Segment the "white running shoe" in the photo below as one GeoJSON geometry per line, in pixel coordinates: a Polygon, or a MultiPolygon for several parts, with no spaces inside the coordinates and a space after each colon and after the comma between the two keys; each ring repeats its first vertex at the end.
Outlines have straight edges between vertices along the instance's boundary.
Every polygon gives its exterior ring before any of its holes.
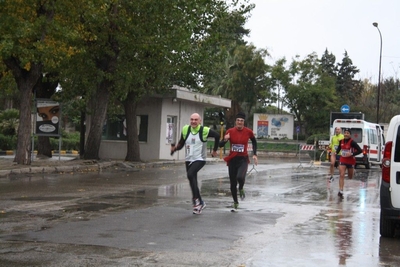
{"type": "Polygon", "coordinates": [[[197,199],[196,198],[195,204],[193,208],[193,214],[201,214],[203,209],[206,207],[206,203],[203,201],[201,202],[197,199]]]}

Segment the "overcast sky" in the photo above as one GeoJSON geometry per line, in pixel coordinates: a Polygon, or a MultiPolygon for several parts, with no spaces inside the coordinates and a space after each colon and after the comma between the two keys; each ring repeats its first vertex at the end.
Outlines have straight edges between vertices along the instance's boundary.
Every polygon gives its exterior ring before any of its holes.
{"type": "Polygon", "coordinates": [[[380,36],[377,28],[371,24],[377,22],[382,35],[382,77],[395,77],[400,78],[400,0],[249,0],[256,5],[245,27],[251,30],[250,37],[245,39],[259,48],[265,48],[270,52],[272,59],[268,64],[273,64],[277,59],[285,57],[290,63],[296,54],[302,58],[315,51],[320,58],[326,49],[336,56],[336,62],[341,62],[346,49],[354,64],[360,71],[358,79],[370,78],[373,83],[377,83],[379,70],[380,36]]]}

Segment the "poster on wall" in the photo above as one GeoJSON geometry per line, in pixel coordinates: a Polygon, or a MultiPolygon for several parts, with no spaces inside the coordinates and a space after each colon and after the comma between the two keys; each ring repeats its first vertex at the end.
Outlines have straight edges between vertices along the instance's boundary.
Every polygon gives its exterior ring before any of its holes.
{"type": "Polygon", "coordinates": [[[268,125],[269,123],[267,119],[268,119],[268,115],[264,114],[259,114],[257,122],[256,135],[259,138],[268,138],[268,125]]]}
{"type": "Polygon", "coordinates": [[[36,99],[36,112],[37,110],[36,121],[35,134],[45,136],[60,136],[60,128],[61,108],[59,102],[56,102],[49,99],[36,99]]]}
{"type": "Polygon", "coordinates": [[[256,129],[255,132],[257,138],[283,139],[293,139],[294,123],[293,115],[287,114],[265,114],[255,113],[253,120],[253,129],[256,129]]]}
{"type": "Polygon", "coordinates": [[[175,127],[174,123],[168,123],[167,121],[166,128],[166,144],[170,144],[174,142],[174,131],[175,127]]]}

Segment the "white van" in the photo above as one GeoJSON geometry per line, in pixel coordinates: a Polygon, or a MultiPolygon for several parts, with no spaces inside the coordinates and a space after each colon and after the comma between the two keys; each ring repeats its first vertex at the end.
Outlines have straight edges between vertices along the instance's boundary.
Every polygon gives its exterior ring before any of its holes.
{"type": "Polygon", "coordinates": [[[384,237],[394,237],[396,228],[400,222],[400,115],[396,115],[391,119],[387,133],[387,141],[385,145],[384,156],[382,162],[382,176],[380,188],[380,206],[381,210],[380,217],[380,234],[384,237]]]}
{"type": "Polygon", "coordinates": [[[346,128],[351,128],[351,138],[358,143],[363,152],[356,156],[356,165],[363,165],[369,170],[372,164],[381,164],[385,142],[385,140],[382,127],[378,124],[369,122],[363,120],[355,119],[336,119],[333,123],[333,130],[337,127],[342,128],[342,132],[346,128]]]}

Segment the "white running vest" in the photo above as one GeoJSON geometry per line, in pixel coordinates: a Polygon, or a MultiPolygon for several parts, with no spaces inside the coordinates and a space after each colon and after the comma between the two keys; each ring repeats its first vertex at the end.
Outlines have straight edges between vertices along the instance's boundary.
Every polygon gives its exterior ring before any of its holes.
{"type": "Polygon", "coordinates": [[[200,131],[195,134],[194,134],[190,131],[189,135],[186,141],[185,142],[185,160],[190,162],[197,161],[204,161],[206,160],[207,152],[207,142],[202,143],[204,142],[201,141],[199,133],[200,131]]]}

